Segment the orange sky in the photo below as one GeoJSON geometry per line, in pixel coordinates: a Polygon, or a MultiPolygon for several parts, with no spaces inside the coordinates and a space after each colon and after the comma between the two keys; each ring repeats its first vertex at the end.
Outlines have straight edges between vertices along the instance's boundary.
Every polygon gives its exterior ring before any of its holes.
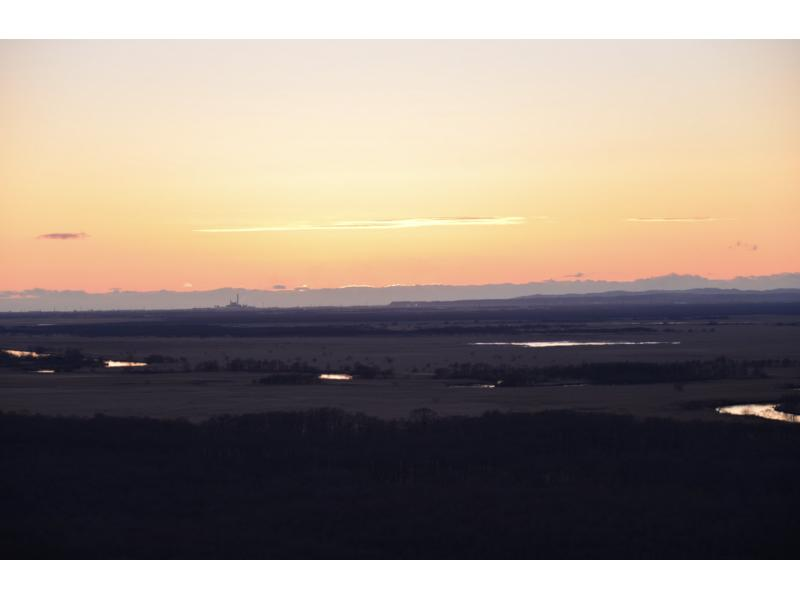
{"type": "Polygon", "coordinates": [[[524,282],[581,273],[587,278],[627,279],[679,272],[722,278],[800,270],[800,42],[153,42],[57,42],[0,42],[0,289],[206,289],[226,286],[269,288],[275,285],[325,287],[365,284],[524,282]],[[53,233],[83,235],[70,239],[42,237],[53,233]]]}

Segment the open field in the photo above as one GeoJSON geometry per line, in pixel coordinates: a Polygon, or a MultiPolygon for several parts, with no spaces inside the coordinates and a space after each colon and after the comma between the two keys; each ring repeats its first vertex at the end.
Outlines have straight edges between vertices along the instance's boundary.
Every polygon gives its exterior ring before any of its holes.
{"type": "MultiPolygon", "coordinates": [[[[577,386],[505,389],[450,386],[436,380],[373,380],[313,385],[261,386],[253,383],[253,374],[203,373],[153,375],[126,373],[56,375],[64,378],[55,385],[31,374],[3,374],[0,410],[41,414],[91,416],[98,413],[109,415],[168,418],[185,418],[196,421],[220,414],[240,414],[331,407],[387,418],[402,418],[415,409],[428,408],[441,415],[477,415],[494,410],[524,412],[568,410],[693,419],[720,419],[712,407],[730,404],[777,401],[785,392],[779,388],[784,379],[700,382],[687,385],[679,392],[670,384],[603,386],[577,386]]],[[[798,382],[797,378],[785,378],[786,382],[798,382]]]]}

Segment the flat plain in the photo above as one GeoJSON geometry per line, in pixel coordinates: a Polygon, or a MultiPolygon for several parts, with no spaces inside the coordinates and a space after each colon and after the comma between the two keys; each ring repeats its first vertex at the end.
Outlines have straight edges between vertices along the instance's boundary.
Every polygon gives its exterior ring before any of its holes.
{"type": "Polygon", "coordinates": [[[346,309],[0,314],[0,506],[0,544],[0,557],[18,558],[797,558],[800,428],[795,424],[800,390],[800,302],[615,304],[586,298],[582,305],[515,307],[449,305],[346,309]],[[788,421],[718,413],[717,408],[755,403],[788,421]]]}
{"type": "Polygon", "coordinates": [[[87,367],[44,374],[33,368],[0,367],[0,411],[86,416],[97,414],[200,420],[217,415],[330,407],[386,418],[403,418],[415,409],[429,409],[440,415],[477,415],[493,410],[523,412],[567,410],[691,419],[720,419],[713,407],[728,404],[777,401],[800,386],[800,316],[788,313],[773,314],[771,305],[751,309],[757,313],[728,314],[718,305],[695,307],[681,319],[672,319],[674,306],[667,305],[645,320],[634,306],[628,316],[587,320],[582,311],[559,314],[525,311],[443,309],[249,310],[191,310],[183,312],[63,313],[10,314],[0,315],[0,348],[54,353],[75,350],[100,359],[149,363],[146,367],[117,368],[87,367]],[[531,384],[505,386],[493,381],[446,374],[455,364],[479,364],[490,371],[521,370],[585,364],[670,363],[721,359],[765,364],[759,376],[628,383],[597,383],[587,379],[558,377],[531,384]],[[367,375],[354,375],[351,380],[301,384],[259,384],[263,367],[235,365],[239,361],[273,362],[267,370],[298,369],[322,373],[344,373],[367,367],[367,375]],[[626,344],[526,347],[523,343],[632,343],[626,344]]]}

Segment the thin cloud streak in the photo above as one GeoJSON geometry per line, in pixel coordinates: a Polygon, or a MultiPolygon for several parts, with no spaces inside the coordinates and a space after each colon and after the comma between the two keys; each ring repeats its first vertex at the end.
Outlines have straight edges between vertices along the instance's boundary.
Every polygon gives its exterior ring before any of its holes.
{"type": "Polygon", "coordinates": [[[44,234],[37,236],[37,239],[44,240],[78,240],[87,238],[90,236],[84,232],[79,232],[77,233],[50,233],[44,234]]]}
{"type": "Polygon", "coordinates": [[[661,217],[640,217],[638,218],[627,218],[626,222],[649,223],[701,223],[717,221],[719,218],[709,217],[681,217],[677,218],[661,217]]]}
{"type": "Polygon", "coordinates": [[[373,220],[340,221],[324,224],[297,224],[274,226],[231,228],[194,229],[194,232],[209,233],[279,232],[354,230],[380,230],[456,226],[496,226],[525,224],[526,218],[517,216],[509,217],[486,217],[424,218],[373,220]]]}

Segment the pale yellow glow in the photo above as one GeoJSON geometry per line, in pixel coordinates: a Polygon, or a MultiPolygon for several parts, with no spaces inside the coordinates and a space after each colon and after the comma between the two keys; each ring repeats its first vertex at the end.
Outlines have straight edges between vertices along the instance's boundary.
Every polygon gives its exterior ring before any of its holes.
{"type": "Polygon", "coordinates": [[[523,282],[585,273],[585,278],[622,280],[678,272],[722,278],[800,270],[797,215],[800,195],[800,42],[600,41],[403,41],[315,42],[293,41],[174,42],[160,41],[4,41],[0,51],[0,291],[45,288],[105,291],[111,288],[199,290],[229,286],[256,288],[393,284],[523,282]]]}
{"type": "Polygon", "coordinates": [[[343,221],[326,224],[294,224],[279,226],[209,229],[196,229],[195,232],[214,233],[260,232],[286,232],[328,230],[378,230],[448,226],[483,226],[516,225],[525,223],[525,218],[519,217],[495,217],[487,218],[463,217],[461,218],[428,218],[356,221],[343,221]]]}
{"type": "Polygon", "coordinates": [[[719,219],[716,218],[699,217],[670,218],[660,218],[656,217],[654,218],[628,218],[627,222],[650,223],[702,223],[713,222],[719,219]]]}

